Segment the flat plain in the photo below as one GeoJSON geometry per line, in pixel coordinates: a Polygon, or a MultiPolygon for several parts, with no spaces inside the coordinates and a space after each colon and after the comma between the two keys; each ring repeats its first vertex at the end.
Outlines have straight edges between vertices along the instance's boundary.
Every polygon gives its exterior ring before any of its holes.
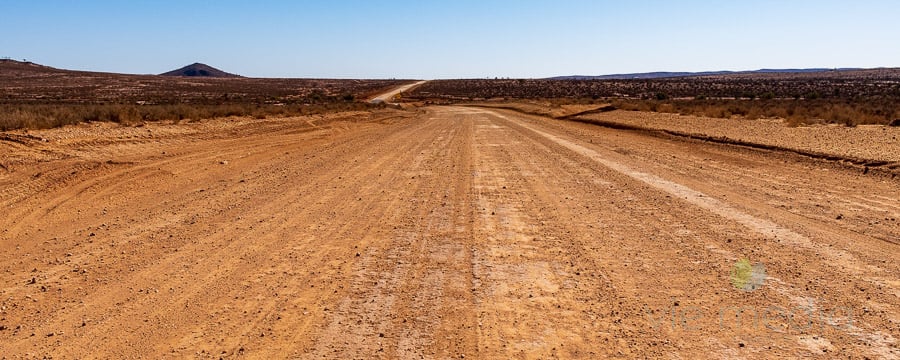
{"type": "MultiPolygon", "coordinates": [[[[897,173],[898,127],[880,125],[791,127],[774,120],[729,120],[634,111],[595,111],[597,106],[577,105],[534,111],[534,106],[428,105],[350,106],[302,116],[228,116],[187,121],[89,122],[48,129],[22,129],[0,132],[0,329],[1,358],[763,358],[783,357],[900,358],[900,178],[897,173]]],[[[361,98],[394,99],[391,84],[416,93],[403,82],[334,82],[361,98]]]]}

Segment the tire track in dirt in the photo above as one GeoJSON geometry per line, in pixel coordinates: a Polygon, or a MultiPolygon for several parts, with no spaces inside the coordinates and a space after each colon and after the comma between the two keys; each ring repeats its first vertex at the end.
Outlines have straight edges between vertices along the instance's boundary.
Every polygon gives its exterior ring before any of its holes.
{"type": "MultiPolygon", "coordinates": [[[[816,167],[814,162],[773,160],[760,154],[591,127],[587,125],[457,107],[430,107],[411,112],[391,111],[241,123],[213,122],[153,130],[170,135],[119,142],[87,127],[68,142],[82,148],[73,153],[53,130],[43,135],[52,141],[37,145],[70,157],[44,162],[17,162],[0,182],[25,180],[24,190],[0,195],[3,208],[13,215],[0,221],[0,353],[11,357],[380,358],[477,358],[792,357],[896,357],[900,286],[892,275],[898,272],[890,223],[873,223],[877,218],[891,216],[896,185],[816,167]],[[800,302],[824,313],[850,308],[852,319],[831,317],[839,323],[797,328],[798,319],[777,313],[761,322],[751,318],[770,308],[795,309],[800,302]],[[744,256],[764,264],[769,278],[763,287],[749,293],[733,288],[729,277],[736,261],[744,256]],[[745,309],[753,314],[734,313],[723,326],[719,309],[745,309]],[[847,214],[841,223],[825,215],[837,211],[847,214]],[[819,177],[827,189],[818,192],[812,181],[819,177]],[[49,175],[27,180],[35,169],[49,175]]],[[[140,130],[116,129],[124,138],[140,130]]]]}
{"type": "MultiPolygon", "coordinates": [[[[779,285],[779,279],[772,277],[772,287],[787,297],[783,306],[788,307],[793,302],[815,299],[819,306],[832,307],[846,305],[848,301],[855,302],[850,308],[867,313],[871,307],[882,311],[879,316],[852,324],[862,326],[866,329],[851,326],[843,331],[833,331],[823,342],[827,344],[829,339],[845,339],[848,334],[870,345],[859,349],[863,353],[868,352],[877,356],[891,356],[896,340],[892,334],[884,331],[897,323],[896,305],[890,305],[894,296],[890,293],[880,293],[878,300],[869,295],[864,302],[857,302],[855,297],[847,297],[847,293],[857,288],[864,289],[868,287],[890,287],[889,271],[882,269],[863,258],[854,258],[849,252],[813,244],[809,236],[814,236],[818,241],[821,237],[840,239],[839,235],[853,235],[827,228],[815,229],[814,235],[802,235],[765,220],[742,213],[730,219],[763,233],[777,229],[777,247],[786,247],[790,249],[805,248],[818,264],[806,270],[824,275],[816,280],[850,277],[860,284],[841,289],[828,280],[824,285],[832,288],[826,292],[823,288],[820,293],[803,296],[795,290],[796,284],[779,285]],[[834,293],[844,293],[835,297],[834,293]]],[[[521,126],[523,131],[535,133],[556,143],[562,143],[563,147],[597,161],[605,166],[640,180],[648,180],[654,185],[671,185],[662,189],[675,195],[692,195],[689,200],[703,199],[697,204],[716,213],[724,210],[726,217],[740,211],[725,205],[719,201],[678,184],[644,173],[638,173],[629,167],[602,157],[594,151],[534,128],[535,124],[529,125],[516,121],[514,126],[521,126]],[[716,206],[709,205],[708,201],[717,202],[716,206]]],[[[722,253],[722,249],[712,244],[708,244],[719,256],[740,253],[731,251],[722,253]]],[[[802,344],[809,343],[810,336],[799,334],[795,339],[802,344]]],[[[871,245],[879,246],[883,245],[868,239],[859,239],[871,245]]],[[[753,201],[729,195],[729,200],[753,201]]],[[[667,214],[677,213],[676,210],[661,211],[667,214]]],[[[826,350],[835,348],[830,345],[821,345],[826,350]]],[[[665,224],[659,224],[655,228],[662,228],[665,224]]],[[[775,255],[781,251],[772,251],[775,255]]],[[[795,275],[793,270],[788,275],[795,275]]],[[[653,202],[641,201],[648,204],[653,202]]]]}
{"type": "Polygon", "coordinates": [[[558,220],[554,215],[553,205],[537,202],[549,189],[530,180],[551,176],[552,170],[523,164],[536,159],[515,143],[509,129],[497,124],[489,118],[466,115],[477,119],[475,184],[477,201],[476,217],[476,273],[478,302],[480,350],[478,357],[493,358],[534,357],[560,357],[567,358],[609,356],[617,352],[613,348],[603,349],[592,342],[604,334],[611,335],[606,311],[616,312],[603,306],[612,302],[614,292],[605,280],[604,274],[593,272],[592,260],[579,256],[582,250],[575,241],[568,239],[569,234],[550,226],[558,220]]]}
{"type": "MultiPolygon", "coordinates": [[[[175,229],[169,229],[170,232],[182,232],[186,231],[188,232],[183,234],[186,236],[194,236],[197,238],[207,240],[203,242],[208,246],[217,247],[222,247],[223,244],[228,244],[229,239],[222,239],[223,235],[215,236],[214,231],[210,231],[207,233],[202,232],[198,233],[189,229],[183,229],[179,230],[177,226],[175,229]],[[220,242],[222,244],[216,244],[216,242],[220,242]],[[214,234],[212,237],[210,233],[214,234]]],[[[174,254],[175,258],[170,257],[168,263],[176,265],[180,261],[187,263],[193,262],[191,258],[196,256],[196,254],[200,253],[209,252],[205,251],[203,246],[192,245],[177,247],[179,248],[175,249],[185,255],[179,257],[174,254]]],[[[143,281],[147,280],[147,282],[153,282],[146,279],[151,279],[157,277],[157,275],[166,271],[160,272],[158,268],[166,269],[167,267],[165,261],[162,266],[151,266],[147,269],[141,273],[145,275],[135,276],[131,279],[137,278],[137,280],[131,280],[126,282],[131,282],[139,284],[143,283],[147,284],[143,281]]],[[[122,302],[120,294],[126,294],[130,291],[111,291],[110,292],[108,288],[106,292],[112,294],[117,294],[106,300],[97,300],[97,308],[103,309],[107,309],[112,308],[112,304],[119,304],[111,298],[120,298],[119,303],[122,302]]],[[[249,209],[246,208],[241,210],[247,210],[251,214],[269,214],[278,213],[277,208],[279,204],[276,201],[275,206],[271,206],[268,208],[257,208],[255,212],[253,208],[249,209]]],[[[197,284],[209,288],[215,288],[217,284],[215,282],[217,276],[213,276],[199,279],[191,279],[197,281],[191,281],[197,284]]],[[[193,203],[171,204],[167,204],[167,206],[163,206],[168,208],[175,207],[186,208],[197,207],[198,199],[194,199],[193,203]]],[[[124,300],[125,303],[135,303],[140,304],[140,306],[133,304],[136,308],[153,308],[152,302],[145,304],[141,304],[140,301],[134,300],[129,298],[124,300]]],[[[182,185],[178,187],[184,186],[185,188],[183,194],[200,194],[196,192],[197,185],[192,185],[190,183],[182,185]]],[[[271,195],[284,195],[276,193],[270,194],[267,192],[271,192],[271,182],[268,182],[267,186],[263,187],[260,187],[261,193],[258,193],[258,195],[263,195],[267,197],[271,195]]],[[[129,320],[120,316],[118,321],[110,323],[110,329],[115,329],[113,328],[119,327],[121,332],[122,323],[129,320]]],[[[358,140],[353,144],[348,144],[342,148],[344,153],[354,153],[350,149],[360,145],[358,140]]],[[[214,179],[218,176],[215,175],[222,175],[220,174],[216,174],[212,176],[212,179],[206,178],[199,183],[206,184],[214,184],[218,181],[214,179]]],[[[131,337],[142,337],[144,336],[148,337],[148,341],[154,338],[145,332],[143,333],[139,332],[135,332],[131,337]]],[[[356,191],[357,186],[351,186],[349,187],[344,187],[345,195],[356,191]]],[[[333,177],[325,179],[320,177],[320,181],[315,185],[322,185],[326,184],[330,181],[333,181],[333,177]]],[[[195,266],[195,268],[192,268],[192,273],[203,273],[204,269],[199,266],[195,266]]],[[[130,309],[124,309],[119,312],[123,315],[128,314],[127,316],[132,316],[136,315],[128,310],[130,309]]],[[[225,259],[229,259],[229,256],[220,252],[209,254],[212,255],[223,255],[218,258],[225,259]]],[[[361,138],[365,141],[371,143],[371,140],[365,140],[365,133],[357,133],[357,138],[361,138]]],[[[277,165],[285,159],[273,159],[269,161],[274,161],[277,166],[284,166],[282,165],[277,165]]],[[[255,146],[264,145],[261,143],[255,144],[253,143],[248,144],[248,148],[251,148],[255,146]]],[[[196,164],[188,163],[184,165],[188,168],[195,167],[196,164]]],[[[114,332],[109,332],[101,330],[98,330],[97,333],[104,334],[109,334],[114,332]]],[[[116,342],[106,339],[106,343],[108,346],[112,344],[116,344],[116,342]]],[[[302,170],[301,168],[300,172],[305,174],[303,175],[308,175],[310,170],[302,170]]],[[[91,344],[83,346],[83,349],[91,349],[91,344]]],[[[146,349],[146,348],[139,346],[135,346],[135,350],[146,349]]],[[[174,318],[178,319],[178,312],[176,312],[174,317],[170,316],[170,319],[174,318]]],[[[256,178],[249,181],[254,181],[267,180],[263,179],[256,178]]],[[[232,211],[232,215],[239,214],[239,211],[232,211]]],[[[195,318],[190,316],[185,316],[182,318],[190,319],[195,318]]],[[[327,158],[324,160],[330,162],[334,158],[327,158]]],[[[106,321],[109,316],[105,316],[105,318],[99,321],[106,321]]],[[[190,224],[192,228],[199,227],[194,224],[190,224]]],[[[146,244],[136,244],[142,247],[146,247],[146,244]]],[[[322,206],[328,206],[331,204],[322,203],[322,206]]],[[[188,179],[191,181],[202,180],[200,179],[188,179]]],[[[51,324],[46,327],[54,328],[55,327],[51,324]]],[[[199,199],[201,204],[206,199],[199,199]]],[[[189,224],[177,224],[181,226],[185,226],[189,224]]],[[[348,171],[350,174],[355,173],[352,171],[348,171]]],[[[325,176],[329,175],[333,175],[333,173],[329,174],[325,174],[325,176]]],[[[250,228],[254,225],[246,225],[250,228]]],[[[242,250],[238,250],[238,254],[240,254],[242,250]]],[[[66,321],[58,321],[60,324],[66,321]]],[[[212,204],[215,205],[226,205],[224,204],[212,204]]],[[[228,263],[224,263],[221,265],[228,265],[228,263]]],[[[172,274],[172,276],[177,276],[177,274],[172,274]]],[[[163,312],[166,312],[165,308],[163,308],[163,312]]],[[[339,170],[348,170],[344,168],[339,170]]],[[[238,257],[240,255],[235,255],[234,257],[238,257]]],[[[116,307],[120,307],[120,305],[115,305],[116,307]]],[[[272,180],[280,180],[278,179],[269,179],[272,180]]],[[[175,303],[183,302],[184,301],[179,301],[175,303]]],[[[294,141],[298,140],[295,137],[294,141]]],[[[326,148],[326,154],[328,151],[326,148]]],[[[231,165],[237,165],[232,163],[231,165]]],[[[64,211],[63,209],[58,211],[64,211]]],[[[251,251],[250,254],[254,254],[251,251]]],[[[160,345],[159,343],[154,345],[160,345]]],[[[69,348],[74,350],[75,348],[69,348]]],[[[206,192],[208,195],[209,191],[206,192]]],[[[190,298],[189,294],[187,297],[190,298]]],[[[353,204],[348,202],[346,203],[353,204]]],[[[191,196],[187,196],[190,198],[191,196]]],[[[248,222],[244,222],[245,224],[248,222]]],[[[153,265],[151,261],[151,265],[153,265]]],[[[227,253],[227,247],[226,250],[227,253]]]]}
{"type": "Polygon", "coordinates": [[[427,119],[428,130],[408,135],[419,139],[407,141],[418,144],[415,148],[402,152],[411,156],[396,166],[405,176],[397,179],[405,187],[393,189],[394,196],[403,199],[396,210],[408,213],[395,220],[385,246],[366,255],[352,282],[352,296],[340,301],[335,315],[326,329],[316,337],[320,340],[309,357],[367,358],[376,357],[452,357],[471,352],[472,336],[465,335],[472,322],[463,317],[446,316],[456,310],[463,314],[472,301],[467,301],[471,274],[467,252],[468,186],[463,182],[458,182],[458,175],[465,172],[469,136],[465,128],[451,122],[443,122],[427,119]]]}

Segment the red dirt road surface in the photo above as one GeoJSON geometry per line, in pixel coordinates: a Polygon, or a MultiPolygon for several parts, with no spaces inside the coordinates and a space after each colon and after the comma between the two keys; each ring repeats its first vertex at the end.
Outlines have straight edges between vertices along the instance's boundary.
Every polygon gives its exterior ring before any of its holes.
{"type": "Polygon", "coordinates": [[[900,181],[801,156],[661,137],[503,111],[460,107],[429,107],[411,111],[386,110],[289,119],[222,119],[189,124],[148,124],[143,127],[89,124],[5,137],[0,143],[0,345],[2,358],[491,358],[891,358],[900,358],[900,181]]]}

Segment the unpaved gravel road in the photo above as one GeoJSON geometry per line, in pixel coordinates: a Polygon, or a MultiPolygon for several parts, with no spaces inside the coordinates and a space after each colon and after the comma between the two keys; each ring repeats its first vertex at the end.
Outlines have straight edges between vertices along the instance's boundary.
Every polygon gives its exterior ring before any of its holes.
{"type": "Polygon", "coordinates": [[[0,343],[1,357],[106,358],[601,358],[759,358],[786,357],[898,358],[900,329],[900,181],[797,156],[660,137],[502,111],[459,107],[431,107],[410,111],[385,111],[275,120],[237,119],[131,128],[97,124],[42,131],[0,142],[0,343]]]}
{"type": "Polygon", "coordinates": [[[381,102],[384,103],[391,102],[395,96],[427,82],[428,81],[419,81],[417,82],[401,86],[395,89],[375,97],[370,100],[371,103],[377,103],[381,102]]]}

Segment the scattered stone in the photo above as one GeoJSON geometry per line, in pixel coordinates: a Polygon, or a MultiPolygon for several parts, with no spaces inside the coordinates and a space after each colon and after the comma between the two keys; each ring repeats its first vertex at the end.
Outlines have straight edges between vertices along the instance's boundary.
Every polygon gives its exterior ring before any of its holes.
{"type": "Polygon", "coordinates": [[[843,217],[843,214],[840,214],[836,216],[836,220],[840,220],[843,219],[844,215],[843,217]]]}
{"type": "Polygon", "coordinates": [[[220,161],[220,164],[222,165],[226,165],[229,163],[227,162],[229,161],[224,160],[220,161]]]}

